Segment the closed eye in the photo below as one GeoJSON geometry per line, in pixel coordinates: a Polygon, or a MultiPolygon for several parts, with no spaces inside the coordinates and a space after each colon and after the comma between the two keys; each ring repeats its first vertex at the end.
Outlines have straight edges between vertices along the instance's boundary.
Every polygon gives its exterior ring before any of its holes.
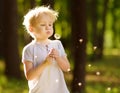
{"type": "Polygon", "coordinates": [[[53,24],[49,24],[49,26],[53,26],[53,24]]]}
{"type": "Polygon", "coordinates": [[[40,26],[45,26],[45,24],[40,24],[40,26]]]}

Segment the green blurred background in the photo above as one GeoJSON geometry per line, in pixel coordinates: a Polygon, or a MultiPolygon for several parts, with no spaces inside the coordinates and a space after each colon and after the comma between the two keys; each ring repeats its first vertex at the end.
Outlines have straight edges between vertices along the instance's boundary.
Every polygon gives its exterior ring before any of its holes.
{"type": "Polygon", "coordinates": [[[0,93],[28,93],[27,81],[24,76],[23,67],[21,62],[22,50],[25,45],[29,43],[32,39],[27,33],[24,28],[22,24],[24,15],[32,8],[42,5],[48,5],[52,8],[59,12],[59,17],[54,26],[55,31],[55,35],[53,35],[52,39],[60,39],[62,42],[67,53],[71,66],[71,71],[65,74],[65,78],[68,86],[71,93],[120,93],[120,67],[119,69],[120,63],[120,0],[0,0],[0,93]]]}

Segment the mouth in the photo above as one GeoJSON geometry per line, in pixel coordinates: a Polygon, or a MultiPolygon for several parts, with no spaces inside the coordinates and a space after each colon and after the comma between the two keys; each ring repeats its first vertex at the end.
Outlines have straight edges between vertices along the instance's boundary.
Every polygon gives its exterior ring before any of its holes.
{"type": "Polygon", "coordinates": [[[50,31],[45,32],[48,34],[50,34],[50,31]]]}

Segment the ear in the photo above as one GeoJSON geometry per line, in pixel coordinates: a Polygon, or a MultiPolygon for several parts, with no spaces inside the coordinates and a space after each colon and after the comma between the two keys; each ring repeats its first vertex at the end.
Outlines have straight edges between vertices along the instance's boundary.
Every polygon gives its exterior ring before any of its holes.
{"type": "Polygon", "coordinates": [[[28,28],[30,32],[33,32],[33,27],[32,26],[28,26],[30,27],[28,28]]]}

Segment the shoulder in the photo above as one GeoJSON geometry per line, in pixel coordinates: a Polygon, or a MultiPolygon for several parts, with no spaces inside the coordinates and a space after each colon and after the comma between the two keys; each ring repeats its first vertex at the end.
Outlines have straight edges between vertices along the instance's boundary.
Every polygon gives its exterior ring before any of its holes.
{"type": "Polygon", "coordinates": [[[34,49],[33,48],[35,44],[35,42],[33,41],[31,42],[24,47],[23,50],[23,51],[28,50],[34,49]]]}
{"type": "Polygon", "coordinates": [[[52,42],[54,43],[61,44],[61,41],[59,40],[53,40],[52,42]]]}
{"type": "Polygon", "coordinates": [[[59,40],[54,40],[52,41],[55,46],[56,44],[59,49],[63,48],[63,45],[61,41],[59,40]]]}

